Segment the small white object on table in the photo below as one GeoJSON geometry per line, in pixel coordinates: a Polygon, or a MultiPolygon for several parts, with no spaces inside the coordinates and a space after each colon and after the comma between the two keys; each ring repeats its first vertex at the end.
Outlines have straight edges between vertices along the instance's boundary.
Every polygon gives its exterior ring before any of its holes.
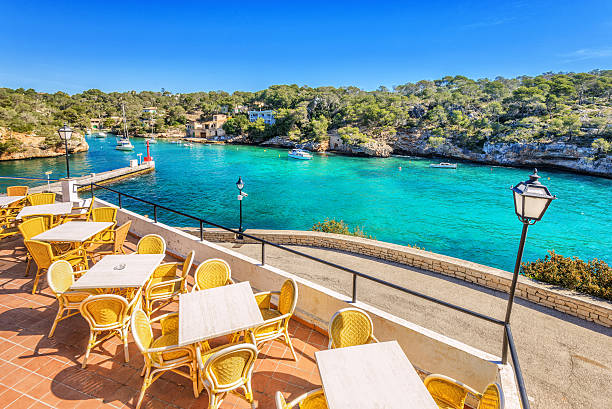
{"type": "Polygon", "coordinates": [[[314,352],[318,367],[326,399],[330,409],[404,409],[408,408],[431,409],[438,409],[437,405],[425,387],[423,382],[402,350],[397,341],[390,341],[314,352]]]}
{"type": "Polygon", "coordinates": [[[114,289],[119,288],[136,288],[143,287],[147,282],[157,266],[162,262],[165,256],[164,254],[131,254],[129,255],[108,255],[104,257],[75,282],[71,287],[71,290],[78,290],[100,288],[114,289]]]}
{"type": "Polygon", "coordinates": [[[20,219],[25,216],[35,215],[48,214],[56,216],[70,214],[72,210],[72,202],[61,202],[59,203],[50,204],[31,206],[27,206],[22,209],[17,216],[16,219],[20,219]]]}
{"type": "Polygon", "coordinates": [[[179,295],[179,328],[178,345],[183,346],[252,328],[264,322],[249,282],[245,281],[237,284],[223,286],[179,295]]]}
{"type": "Polygon", "coordinates": [[[18,201],[22,200],[26,196],[1,196],[0,199],[0,207],[4,208],[5,207],[9,205],[18,201]]]}
{"type": "Polygon", "coordinates": [[[99,233],[114,225],[110,222],[86,222],[72,221],[52,228],[44,232],[37,235],[32,238],[34,240],[50,242],[71,242],[82,243],[99,233]]]}

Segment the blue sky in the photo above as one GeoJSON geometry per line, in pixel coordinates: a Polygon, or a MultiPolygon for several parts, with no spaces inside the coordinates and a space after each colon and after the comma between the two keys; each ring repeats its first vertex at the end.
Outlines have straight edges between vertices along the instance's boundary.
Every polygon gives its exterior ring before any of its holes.
{"type": "Polygon", "coordinates": [[[120,2],[2,1],[0,5],[3,17],[0,27],[0,87],[24,87],[49,92],[60,90],[73,93],[92,88],[111,91],[166,89],[173,92],[220,90],[259,90],[273,84],[355,86],[370,90],[382,85],[388,86],[458,74],[475,78],[503,76],[534,75],[549,71],[588,71],[595,68],[612,69],[612,1],[436,1],[402,2],[318,1],[183,2],[179,1],[120,2]]]}

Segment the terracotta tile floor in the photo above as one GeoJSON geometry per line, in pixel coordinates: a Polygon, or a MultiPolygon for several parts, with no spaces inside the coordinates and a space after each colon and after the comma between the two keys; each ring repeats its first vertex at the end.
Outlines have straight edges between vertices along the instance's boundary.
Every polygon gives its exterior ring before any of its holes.
{"type": "MultiPolygon", "coordinates": [[[[40,292],[32,296],[32,275],[25,277],[24,247],[20,239],[7,238],[0,242],[0,407],[13,408],[37,408],[52,407],[63,408],[134,407],[139,394],[142,379],[139,375],[143,364],[142,356],[131,339],[129,347],[130,362],[125,364],[122,345],[114,338],[92,351],[86,369],[81,369],[82,356],[87,343],[88,327],[83,318],[77,315],[59,323],[53,338],[46,338],[58,308],[55,299],[43,279],[40,292]]],[[[257,408],[274,408],[274,393],[280,390],[290,399],[321,386],[314,358],[314,352],[326,348],[327,338],[299,323],[291,321],[290,331],[299,361],[294,362],[288,349],[281,342],[273,341],[264,345],[258,355],[253,376],[253,386],[257,408]]],[[[207,407],[207,398],[205,390],[196,400],[193,395],[190,381],[172,373],[166,373],[150,387],[142,408],[174,408],[207,407]]],[[[221,408],[250,408],[249,403],[229,394],[221,408]]],[[[135,246],[133,240],[125,246],[132,250],[135,246]]]]}

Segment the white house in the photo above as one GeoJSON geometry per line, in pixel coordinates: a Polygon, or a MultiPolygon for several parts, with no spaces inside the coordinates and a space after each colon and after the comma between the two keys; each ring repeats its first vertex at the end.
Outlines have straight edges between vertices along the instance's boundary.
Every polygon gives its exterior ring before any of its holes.
{"type": "Polygon", "coordinates": [[[272,110],[267,110],[263,111],[248,111],[249,117],[249,121],[252,122],[258,121],[256,120],[263,117],[265,124],[271,125],[275,123],[275,112],[272,110]]]}

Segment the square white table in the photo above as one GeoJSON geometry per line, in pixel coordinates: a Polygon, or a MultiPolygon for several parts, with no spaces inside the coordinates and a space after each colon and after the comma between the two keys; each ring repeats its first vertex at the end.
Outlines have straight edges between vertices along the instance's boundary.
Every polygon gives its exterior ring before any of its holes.
{"type": "Polygon", "coordinates": [[[131,254],[129,255],[108,255],[104,257],[75,282],[71,287],[72,290],[76,290],[98,288],[107,288],[111,289],[120,288],[138,288],[144,286],[157,266],[162,262],[165,256],[164,254],[131,254]]]}
{"type": "Polygon", "coordinates": [[[179,295],[179,326],[178,345],[182,346],[248,329],[263,323],[263,318],[256,302],[249,281],[223,286],[179,295]]]}
{"type": "Polygon", "coordinates": [[[114,225],[110,222],[86,222],[72,221],[52,228],[44,232],[37,235],[32,238],[34,240],[52,242],[69,242],[82,243],[99,233],[114,225]]]}
{"type": "Polygon", "coordinates": [[[47,214],[56,215],[54,216],[70,214],[72,210],[72,202],[61,202],[59,203],[50,204],[31,206],[27,206],[22,209],[17,216],[16,219],[20,219],[24,216],[36,215],[47,214]]]}
{"type": "Polygon", "coordinates": [[[402,350],[397,341],[390,341],[314,352],[327,402],[330,409],[405,409],[409,408],[420,409],[438,409],[437,405],[425,387],[423,382],[402,350]]]}
{"type": "Polygon", "coordinates": [[[5,207],[13,203],[23,199],[26,196],[1,196],[0,199],[0,207],[5,207]]]}

